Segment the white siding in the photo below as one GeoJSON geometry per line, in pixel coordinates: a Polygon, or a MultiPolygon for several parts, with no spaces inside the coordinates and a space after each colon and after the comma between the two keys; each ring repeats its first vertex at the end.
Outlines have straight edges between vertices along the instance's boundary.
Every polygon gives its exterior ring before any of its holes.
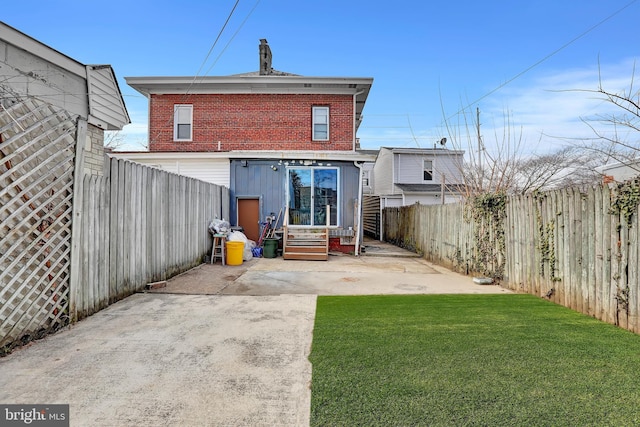
{"type": "Polygon", "coordinates": [[[640,163],[633,163],[626,165],[627,164],[617,163],[619,164],[605,166],[601,168],[603,174],[608,176],[612,176],[615,181],[620,182],[631,179],[639,175],[640,175],[640,163]]]}
{"type": "MultiPolygon", "coordinates": [[[[433,160],[433,156],[427,156],[408,154],[396,154],[394,161],[394,166],[396,173],[396,178],[394,183],[405,184],[420,184],[424,183],[423,178],[423,159],[433,160]]],[[[429,183],[439,181],[435,181],[436,177],[434,175],[434,181],[429,181],[429,183]]],[[[434,160],[434,168],[436,163],[434,160]]]]}
{"type": "MultiPolygon", "coordinates": [[[[11,34],[4,34],[10,31],[0,24],[0,65],[2,72],[2,83],[8,86],[19,95],[33,96],[44,100],[73,114],[86,118],[88,111],[86,92],[86,82],[84,78],[76,74],[69,72],[62,68],[18,47],[1,40],[11,34]],[[27,74],[24,70],[28,70],[32,73],[27,74]]],[[[81,65],[68,59],[64,61],[77,65],[75,72],[83,69],[81,65]]],[[[39,46],[44,55],[49,50],[32,41],[33,45],[39,46]]]]}
{"type": "Polygon", "coordinates": [[[107,65],[95,65],[87,67],[87,71],[89,91],[89,113],[96,122],[96,125],[106,130],[117,130],[130,123],[128,115],[116,81],[114,73],[111,67],[107,65]]]}
{"type": "Polygon", "coordinates": [[[134,162],[158,168],[170,172],[190,177],[222,186],[226,187],[230,187],[230,164],[229,159],[225,158],[207,159],[163,159],[155,158],[151,155],[144,156],[137,153],[113,153],[109,156],[131,160],[134,162]]]}
{"type": "Polygon", "coordinates": [[[362,172],[365,177],[368,173],[369,182],[366,186],[363,181],[363,194],[368,195],[366,194],[371,194],[375,191],[374,182],[374,174],[373,170],[375,163],[371,162],[367,162],[362,165],[362,172]]]}
{"type": "Polygon", "coordinates": [[[373,180],[374,184],[373,186],[375,193],[380,195],[393,193],[393,154],[388,148],[381,147],[373,169],[373,180]]]}
{"type": "Polygon", "coordinates": [[[434,181],[440,184],[443,173],[445,176],[446,183],[451,184],[463,184],[464,182],[462,175],[463,159],[463,155],[442,154],[434,157],[434,181]]]}
{"type": "MultiPolygon", "coordinates": [[[[406,194],[404,200],[405,198],[405,205],[408,206],[416,203],[420,203],[422,205],[436,205],[443,204],[439,193],[433,193],[431,194],[425,194],[421,195],[415,194],[406,194]]],[[[456,203],[462,200],[459,196],[448,195],[445,194],[445,203],[456,203]]]]}
{"type": "Polygon", "coordinates": [[[428,183],[441,184],[443,174],[447,183],[463,183],[461,170],[462,162],[462,155],[452,155],[444,154],[419,155],[421,154],[396,154],[395,161],[396,178],[395,183],[404,184],[419,184],[428,183]],[[433,163],[433,181],[423,181],[423,170],[424,160],[431,160],[433,163]]]}
{"type": "Polygon", "coordinates": [[[402,197],[381,197],[380,201],[381,203],[381,208],[390,207],[399,207],[403,206],[403,201],[402,197]]]}

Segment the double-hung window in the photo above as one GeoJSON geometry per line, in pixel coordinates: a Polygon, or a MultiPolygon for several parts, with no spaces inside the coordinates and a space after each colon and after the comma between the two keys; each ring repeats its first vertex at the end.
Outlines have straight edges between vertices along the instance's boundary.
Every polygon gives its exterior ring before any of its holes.
{"type": "Polygon", "coordinates": [[[174,141],[192,141],[193,119],[193,105],[174,105],[174,141]]]}
{"type": "Polygon", "coordinates": [[[314,106],[312,109],[312,120],[313,124],[312,135],[312,140],[317,141],[329,141],[329,106],[314,106]]]}
{"type": "Polygon", "coordinates": [[[433,161],[431,160],[426,160],[426,158],[423,162],[423,180],[426,181],[432,181],[433,179],[433,161]]]}

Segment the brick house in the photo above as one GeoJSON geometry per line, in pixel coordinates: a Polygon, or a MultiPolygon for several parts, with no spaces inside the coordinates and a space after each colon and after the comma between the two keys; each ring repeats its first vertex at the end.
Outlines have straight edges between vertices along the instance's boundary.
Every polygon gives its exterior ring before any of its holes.
{"type": "Polygon", "coordinates": [[[357,252],[361,236],[360,229],[362,189],[362,163],[376,159],[373,154],[358,151],[356,132],[362,120],[362,112],[372,84],[373,78],[307,77],[274,70],[271,65],[272,54],[266,40],[261,40],[259,47],[259,71],[229,76],[177,77],[126,77],[127,83],[149,99],[149,152],[118,153],[114,155],[230,187],[230,223],[243,227],[249,239],[258,240],[259,230],[258,223],[269,217],[282,213],[290,227],[310,229],[328,227],[332,249],[357,252]],[[326,205],[330,206],[327,224],[326,205]]]}

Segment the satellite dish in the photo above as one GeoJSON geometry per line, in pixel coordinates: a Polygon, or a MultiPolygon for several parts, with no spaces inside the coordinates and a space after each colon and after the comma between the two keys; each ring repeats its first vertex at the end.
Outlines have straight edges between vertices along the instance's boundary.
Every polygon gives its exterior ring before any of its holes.
{"type": "Polygon", "coordinates": [[[447,141],[447,138],[445,137],[441,139],[439,143],[440,143],[440,145],[444,147],[447,141]]]}

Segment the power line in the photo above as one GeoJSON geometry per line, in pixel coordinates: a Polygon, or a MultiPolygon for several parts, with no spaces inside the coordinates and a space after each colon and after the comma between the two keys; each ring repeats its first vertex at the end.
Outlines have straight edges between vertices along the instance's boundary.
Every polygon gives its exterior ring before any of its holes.
{"type": "Polygon", "coordinates": [[[517,79],[572,44],[597,28],[623,11],[639,0],[633,0],[600,21],[552,52],[547,55],[516,75],[480,97],[473,102],[460,109],[455,113],[445,119],[441,124],[449,120],[467,109],[473,105],[493,94],[517,79]]]}
{"type": "Polygon", "coordinates": [[[255,10],[260,2],[260,0],[257,0],[254,6],[242,22],[236,31],[229,40],[215,60],[209,68],[204,75],[208,75],[211,70],[216,64],[240,31],[249,18],[255,10]]]}
{"type": "Polygon", "coordinates": [[[203,62],[198,70],[195,75],[191,83],[187,89],[184,95],[188,94],[196,80],[206,63],[208,59],[218,42],[220,38],[231,18],[234,12],[238,5],[240,0],[236,0],[236,1],[226,20],[224,24],[220,30],[215,40],[212,44],[203,62]]]}

